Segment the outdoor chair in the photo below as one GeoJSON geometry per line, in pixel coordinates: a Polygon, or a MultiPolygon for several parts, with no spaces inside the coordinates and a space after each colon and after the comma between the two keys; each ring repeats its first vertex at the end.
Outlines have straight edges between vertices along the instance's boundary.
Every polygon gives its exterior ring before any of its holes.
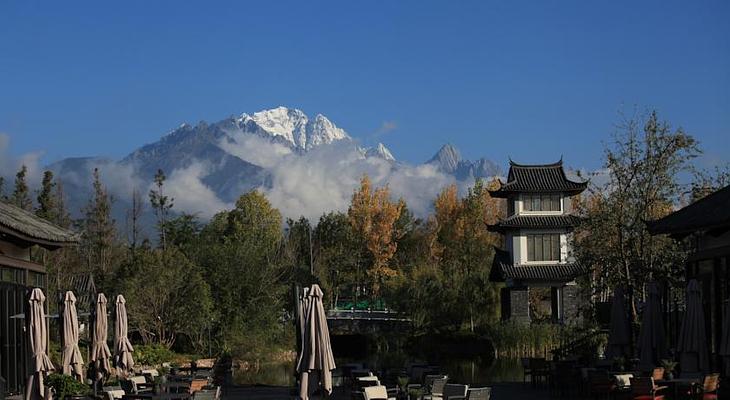
{"type": "Polygon", "coordinates": [[[550,374],[550,370],[549,365],[546,359],[542,358],[530,358],[530,364],[531,378],[533,386],[536,386],[536,384],[541,382],[546,384],[550,374]]]}
{"type": "Polygon", "coordinates": [[[218,400],[220,395],[219,390],[202,390],[195,392],[192,396],[193,400],[218,400]]]}
{"type": "Polygon", "coordinates": [[[128,379],[123,379],[119,381],[121,388],[128,394],[137,394],[150,393],[153,389],[147,385],[144,377],[137,376],[133,376],[128,379]]]}
{"type": "Polygon", "coordinates": [[[491,387],[484,387],[482,388],[469,388],[468,393],[467,400],[490,400],[491,396],[491,387]]]}
{"type": "Polygon", "coordinates": [[[428,393],[421,398],[424,400],[432,400],[443,399],[443,395],[444,389],[448,381],[448,377],[444,377],[440,378],[437,378],[432,381],[432,383],[428,389],[428,393]]]}
{"type": "Polygon", "coordinates": [[[658,393],[667,387],[665,386],[656,386],[653,377],[636,377],[631,379],[631,395],[633,400],[664,400],[665,396],[658,393]]]}
{"type": "Polygon", "coordinates": [[[105,400],[118,400],[122,398],[126,394],[124,390],[123,390],[121,386],[108,386],[102,388],[103,396],[105,400]]]}
{"type": "Polygon", "coordinates": [[[353,400],[364,399],[365,397],[365,391],[368,387],[381,386],[378,376],[363,376],[355,379],[351,392],[351,397],[353,400]]]}
{"type": "Polygon", "coordinates": [[[655,381],[660,381],[664,379],[664,375],[665,369],[662,367],[657,367],[653,369],[651,376],[654,380],[655,381]]]}
{"type": "Polygon", "coordinates": [[[532,380],[532,375],[531,377],[532,372],[531,367],[531,359],[526,357],[524,357],[520,359],[522,368],[523,370],[523,382],[527,382],[527,377],[530,376],[530,380],[532,380]]]}
{"type": "Polygon", "coordinates": [[[364,393],[364,400],[395,400],[395,397],[389,397],[386,387],[381,385],[376,386],[370,386],[365,388],[364,393]]]}
{"type": "Polygon", "coordinates": [[[443,391],[443,400],[467,400],[468,385],[456,384],[446,384],[443,391]]]}
{"type": "Polygon", "coordinates": [[[715,400],[719,398],[717,392],[719,385],[719,381],[720,373],[713,373],[705,376],[702,384],[697,384],[693,389],[692,397],[699,400],[715,400]]]}

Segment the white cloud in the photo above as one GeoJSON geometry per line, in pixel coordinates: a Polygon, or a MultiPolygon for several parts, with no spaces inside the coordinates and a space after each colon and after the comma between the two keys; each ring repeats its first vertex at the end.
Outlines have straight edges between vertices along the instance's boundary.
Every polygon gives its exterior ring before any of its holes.
{"type": "Polygon", "coordinates": [[[418,215],[424,215],[430,211],[434,197],[444,186],[454,182],[453,177],[440,173],[432,166],[427,165],[413,166],[402,164],[395,165],[387,161],[374,157],[364,157],[353,142],[341,142],[316,148],[302,155],[290,154],[271,167],[272,183],[270,188],[262,188],[268,199],[286,216],[295,218],[303,215],[315,223],[323,213],[331,211],[346,211],[353,193],[364,174],[368,175],[375,186],[389,185],[393,199],[404,198],[412,211],[418,215]]]}
{"type": "Polygon", "coordinates": [[[219,145],[222,149],[230,154],[238,157],[253,164],[266,168],[272,167],[278,163],[286,156],[292,153],[292,150],[287,146],[278,143],[274,143],[267,139],[255,135],[238,132],[228,134],[230,135],[221,139],[219,145]]]}
{"type": "MultiPolygon", "coordinates": [[[[164,186],[165,195],[172,197],[174,200],[174,210],[197,214],[201,217],[207,219],[211,217],[216,213],[223,210],[232,208],[233,204],[228,204],[220,200],[212,190],[201,181],[209,172],[209,166],[204,163],[199,161],[195,161],[185,168],[177,169],[173,171],[167,179],[164,186]]],[[[150,184],[148,190],[153,188],[155,184],[150,184]]]]}
{"type": "Polygon", "coordinates": [[[16,157],[12,156],[9,151],[10,145],[10,136],[4,133],[0,133],[0,175],[6,178],[6,190],[10,190],[16,172],[24,165],[28,168],[26,180],[31,187],[36,186],[40,183],[42,173],[42,169],[40,165],[40,160],[45,151],[37,151],[26,153],[16,157]]]}

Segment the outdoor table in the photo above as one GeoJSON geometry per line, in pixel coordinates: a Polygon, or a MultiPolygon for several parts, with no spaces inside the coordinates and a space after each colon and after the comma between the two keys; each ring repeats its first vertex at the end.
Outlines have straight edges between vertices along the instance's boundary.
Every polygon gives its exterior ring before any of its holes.
{"type": "Polygon", "coordinates": [[[672,399],[680,399],[679,392],[680,388],[690,387],[694,384],[700,383],[700,378],[676,378],[674,379],[670,379],[657,381],[656,384],[659,385],[671,387],[672,395],[672,399]]]}
{"type": "Polygon", "coordinates": [[[161,388],[163,392],[168,393],[189,393],[190,389],[190,382],[184,382],[180,381],[176,382],[172,382],[168,381],[167,383],[161,384],[161,388]]]}
{"type": "Polygon", "coordinates": [[[138,394],[126,394],[121,398],[124,400],[186,400],[190,398],[190,393],[162,393],[158,394],[148,393],[140,393],[138,394]]]}

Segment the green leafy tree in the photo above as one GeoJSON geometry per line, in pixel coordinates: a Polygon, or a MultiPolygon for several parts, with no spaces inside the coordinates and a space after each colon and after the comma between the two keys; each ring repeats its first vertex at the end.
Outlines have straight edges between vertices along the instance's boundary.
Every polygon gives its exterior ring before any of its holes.
{"type": "Polygon", "coordinates": [[[28,171],[27,166],[23,165],[16,174],[14,191],[10,199],[11,203],[27,211],[32,211],[33,204],[30,195],[29,188],[26,181],[26,176],[28,171]]]}
{"type": "Polygon", "coordinates": [[[219,332],[219,339],[228,346],[245,349],[262,348],[281,337],[284,329],[279,321],[289,288],[285,283],[285,277],[291,272],[281,264],[281,249],[283,244],[282,217],[261,193],[253,191],[240,196],[234,209],[216,214],[199,234],[198,249],[195,253],[196,262],[202,266],[209,283],[215,289],[211,292],[216,310],[226,310],[220,314],[215,331],[219,332]]]}
{"type": "Polygon", "coordinates": [[[173,245],[165,249],[148,249],[139,251],[135,273],[125,277],[123,286],[129,313],[131,326],[138,330],[146,344],[157,343],[170,349],[181,336],[186,336],[191,342],[195,342],[196,333],[207,330],[212,312],[212,303],[209,286],[203,278],[201,270],[173,245]]]}
{"type": "Polygon", "coordinates": [[[340,295],[354,299],[354,292],[358,284],[358,276],[357,272],[360,255],[360,243],[355,236],[346,214],[339,212],[331,212],[320,217],[319,221],[314,230],[316,260],[315,272],[328,300],[335,304],[339,301],[340,295]]]}

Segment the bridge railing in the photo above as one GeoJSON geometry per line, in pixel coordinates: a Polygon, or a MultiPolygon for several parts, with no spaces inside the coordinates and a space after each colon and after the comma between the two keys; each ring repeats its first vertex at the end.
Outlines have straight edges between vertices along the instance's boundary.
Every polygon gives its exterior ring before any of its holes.
{"type": "Polygon", "coordinates": [[[343,309],[331,309],[327,311],[327,320],[361,320],[382,321],[405,322],[410,322],[410,319],[398,312],[391,310],[373,310],[343,309]]]}

